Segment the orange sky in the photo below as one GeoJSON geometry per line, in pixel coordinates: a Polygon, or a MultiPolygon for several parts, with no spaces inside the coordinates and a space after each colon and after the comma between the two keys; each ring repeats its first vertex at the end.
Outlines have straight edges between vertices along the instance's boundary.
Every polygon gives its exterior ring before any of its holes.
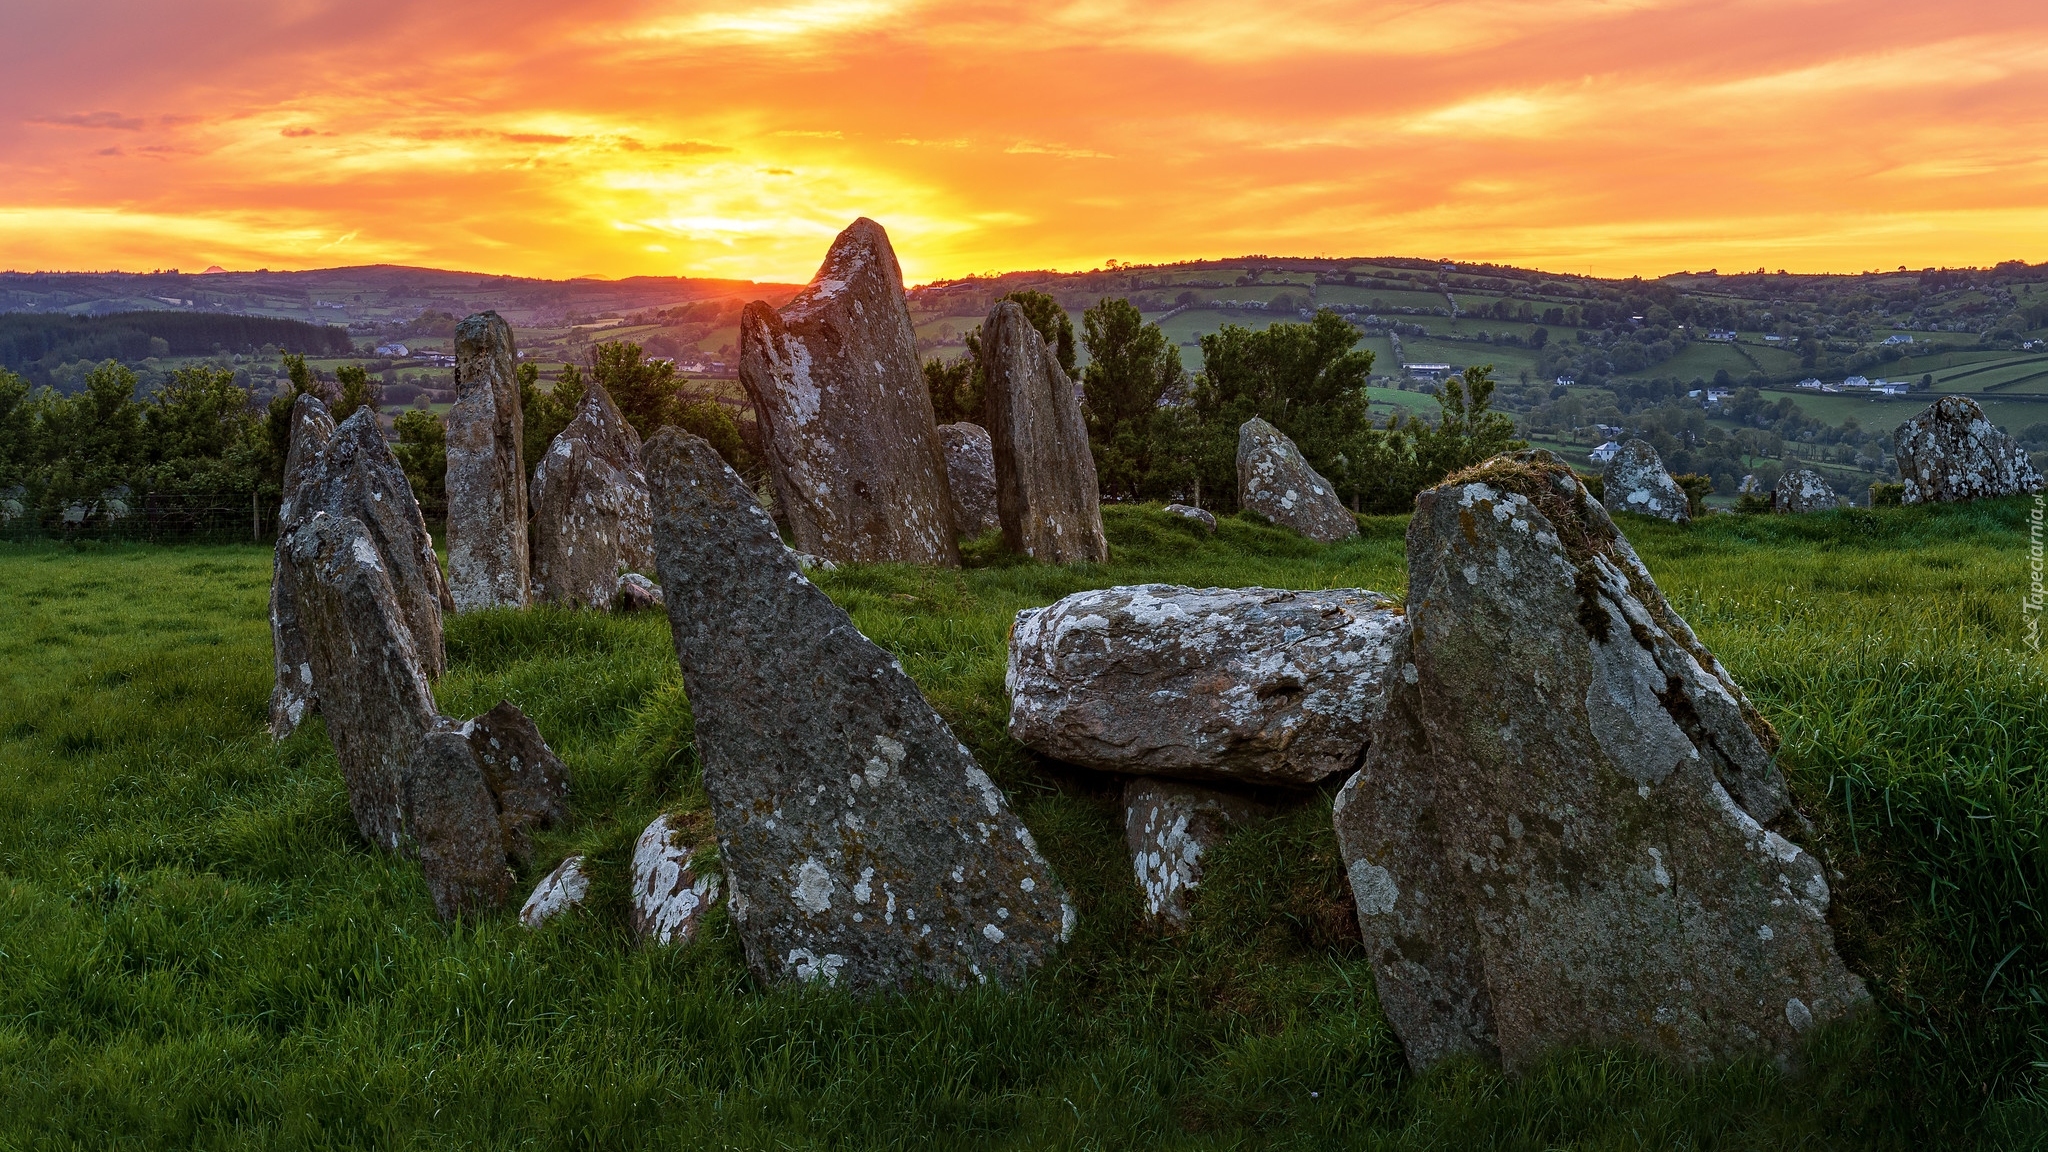
{"type": "Polygon", "coordinates": [[[807,280],[833,233],[862,213],[887,224],[912,281],[994,270],[1249,254],[1391,254],[1502,261],[1563,271],[1653,275],[1684,268],[1830,270],[2048,260],[2048,5],[2038,0],[1438,0],[1434,2],[1043,0],[786,0],[637,3],[535,0],[0,0],[10,51],[0,74],[0,269],[301,268],[392,261],[536,276],[671,274],[807,280]]]}

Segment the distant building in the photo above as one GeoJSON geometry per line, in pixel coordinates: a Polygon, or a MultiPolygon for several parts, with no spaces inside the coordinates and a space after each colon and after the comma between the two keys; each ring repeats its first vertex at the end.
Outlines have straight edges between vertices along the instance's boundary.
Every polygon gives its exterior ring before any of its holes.
{"type": "Polygon", "coordinates": [[[373,355],[398,359],[407,358],[410,354],[409,348],[403,343],[392,342],[379,345],[373,350],[373,355]]]}
{"type": "Polygon", "coordinates": [[[1768,343],[1781,343],[1785,337],[1777,334],[1767,334],[1762,338],[1768,343]]]}
{"type": "Polygon", "coordinates": [[[1737,341],[1737,333],[1731,330],[1715,329],[1709,329],[1706,339],[1710,341],[1730,343],[1737,341]]]}
{"type": "Polygon", "coordinates": [[[1871,381],[1866,377],[1859,375],[1853,375],[1845,378],[1841,386],[1846,389],[1868,389],[1871,385],[1871,381]]]}
{"type": "Polygon", "coordinates": [[[1619,453],[1621,446],[1613,440],[1608,440],[1591,451],[1588,455],[1588,460],[1597,465],[1606,465],[1619,453]]]}
{"type": "Polygon", "coordinates": [[[1798,382],[1795,387],[1802,389],[1814,390],[1818,391],[1824,389],[1824,385],[1822,381],[1815,377],[1808,377],[1798,382]]]}
{"type": "Polygon", "coordinates": [[[1567,387],[1573,387],[1576,383],[1575,376],[1569,375],[1561,375],[1556,378],[1556,386],[1567,387]]]}
{"type": "Polygon", "coordinates": [[[1449,375],[1453,370],[1451,365],[1447,363],[1411,363],[1406,366],[1407,374],[1420,378],[1438,378],[1449,375]]]}
{"type": "Polygon", "coordinates": [[[1916,341],[1912,335],[1900,333],[1889,336],[1881,344],[1888,345],[1908,345],[1912,344],[1916,341]]]}

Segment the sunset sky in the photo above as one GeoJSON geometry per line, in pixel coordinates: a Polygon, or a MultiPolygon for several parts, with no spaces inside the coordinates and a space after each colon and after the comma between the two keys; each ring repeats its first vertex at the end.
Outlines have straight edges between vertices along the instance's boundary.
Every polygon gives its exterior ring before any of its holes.
{"type": "Polygon", "coordinates": [[[548,277],[656,274],[807,280],[833,233],[860,214],[887,224],[911,281],[981,272],[1249,254],[1426,256],[1625,276],[1704,268],[1833,271],[2048,260],[2048,5],[2038,0],[1446,0],[1419,2],[1051,0],[600,3],[520,0],[0,0],[9,58],[0,73],[0,269],[303,268],[391,262],[548,277]]]}

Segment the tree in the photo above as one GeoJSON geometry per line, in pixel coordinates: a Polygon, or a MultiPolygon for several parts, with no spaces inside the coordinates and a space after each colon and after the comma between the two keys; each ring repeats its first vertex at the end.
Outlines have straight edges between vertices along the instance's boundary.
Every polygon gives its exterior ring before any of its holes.
{"type": "Polygon", "coordinates": [[[1184,374],[1178,352],[1156,324],[1146,324],[1137,308],[1126,299],[1104,299],[1084,314],[1084,339],[1091,358],[1082,380],[1086,403],[1084,414],[1101,487],[1105,493],[1138,498],[1148,490],[1161,490],[1152,477],[1155,434],[1155,422],[1161,397],[1183,385],[1184,374]]]}
{"type": "Polygon", "coordinates": [[[735,472],[752,481],[758,478],[759,463],[747,446],[737,424],[724,406],[711,399],[698,399],[682,404],[678,409],[675,423],[687,431],[706,440],[735,472]]]}
{"type": "Polygon", "coordinates": [[[282,357],[290,387],[269,400],[264,419],[264,451],[261,463],[261,474],[267,490],[274,494],[281,492],[283,473],[288,456],[292,429],[292,411],[299,396],[310,393],[317,395],[315,380],[302,355],[287,353],[282,357]]]}
{"type": "Polygon", "coordinates": [[[39,405],[25,378],[0,368],[0,490],[10,489],[27,481],[36,463],[35,434],[39,405]]]}
{"type": "Polygon", "coordinates": [[[678,385],[673,362],[663,360],[643,360],[641,345],[620,341],[597,345],[592,377],[606,389],[628,421],[644,439],[650,437],[664,424],[674,423],[678,385]]]}
{"type": "Polygon", "coordinates": [[[555,437],[572,421],[583,402],[586,390],[581,373],[574,365],[565,365],[550,389],[540,390],[538,365],[523,362],[517,369],[517,379],[521,397],[523,428],[522,451],[529,479],[555,437]]]}
{"type": "Polygon", "coordinates": [[[335,374],[340,390],[332,412],[333,418],[339,423],[363,408],[378,409],[381,405],[381,384],[373,380],[362,366],[351,364],[337,368],[335,374]]]}
{"type": "Polygon", "coordinates": [[[1031,290],[1024,290],[1007,294],[1004,299],[1018,304],[1028,320],[1053,351],[1064,372],[1071,378],[1076,374],[1076,352],[1072,320],[1051,295],[1031,290]]]}
{"type": "Polygon", "coordinates": [[[417,497],[422,500],[445,497],[446,447],[445,424],[430,411],[412,410],[399,415],[395,421],[398,443],[394,452],[417,497]]]}
{"type": "Polygon", "coordinates": [[[214,492],[255,491],[263,477],[263,442],[257,417],[250,409],[250,393],[235,384],[232,370],[224,367],[195,366],[175,370],[156,393],[144,414],[145,450],[149,466],[148,485],[156,491],[214,492]]]}
{"type": "Polygon", "coordinates": [[[1514,438],[1514,421],[1504,414],[1489,410],[1494,387],[1491,365],[1469,369],[1446,380],[1437,398],[1441,412],[1436,426],[1419,425],[1412,429],[1416,465],[1415,492],[1431,486],[1451,474],[1501,453],[1527,446],[1514,438]]]}
{"type": "Polygon", "coordinates": [[[1239,425],[1255,416],[1267,420],[1295,441],[1306,459],[1345,495],[1357,496],[1363,477],[1357,471],[1357,459],[1375,430],[1369,419],[1366,383],[1374,359],[1371,351],[1355,349],[1359,333],[1337,314],[1324,309],[1307,323],[1277,323],[1259,332],[1232,324],[1200,339],[1205,370],[1193,389],[1192,402],[1199,418],[1201,445],[1195,465],[1201,482],[1218,491],[1235,491],[1235,455],[1239,425]]]}
{"type": "Polygon", "coordinates": [[[969,334],[969,350],[959,358],[949,363],[934,358],[925,362],[923,366],[926,385],[932,400],[936,423],[943,424],[965,421],[979,423],[983,417],[984,386],[979,364],[977,331],[969,334]]]}

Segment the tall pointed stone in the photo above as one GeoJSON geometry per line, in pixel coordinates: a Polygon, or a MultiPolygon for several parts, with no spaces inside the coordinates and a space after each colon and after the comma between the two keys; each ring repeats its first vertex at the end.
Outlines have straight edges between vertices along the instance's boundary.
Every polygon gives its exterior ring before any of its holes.
{"type": "Polygon", "coordinates": [[[766,461],[798,550],[836,563],[889,561],[957,566],[958,558],[945,460],[923,375],[897,261],[882,226],[862,217],[838,235],[813,281],[779,313],[763,302],[747,305],[741,320],[740,379],[755,405],[766,461]]]}
{"type": "Polygon", "coordinates": [[[501,606],[524,607],[530,602],[526,471],[522,457],[523,420],[516,371],[516,354],[511,326],[492,310],[465,317],[456,328],[456,401],[446,418],[448,587],[457,612],[501,606]]]}
{"type": "Polygon", "coordinates": [[[303,488],[319,457],[333,437],[336,427],[325,405],[312,394],[300,394],[293,404],[288,452],[282,479],[278,539],[274,554],[270,609],[274,664],[274,684],[270,702],[270,731],[275,741],[292,735],[308,711],[316,707],[310,665],[298,621],[291,581],[285,570],[284,527],[293,521],[303,488]]]}
{"type": "Polygon", "coordinates": [[[993,444],[987,430],[967,421],[938,426],[946,457],[949,487],[953,503],[955,530],[961,540],[972,540],[1001,527],[997,512],[993,444]]]}
{"type": "Polygon", "coordinates": [[[1607,464],[1603,473],[1602,503],[1609,512],[1624,511],[1680,523],[1690,523],[1689,497],[1668,472],[1654,446],[1640,439],[1629,439],[1607,464]]]}
{"type": "Polygon", "coordinates": [[[1976,401],[1964,396],[1945,395],[1897,428],[1893,436],[1903,488],[1903,503],[1958,502],[2041,491],[2048,483],[2034,467],[2027,452],[2016,441],[1993,425],[1976,401]]]}
{"type": "Polygon", "coordinates": [[[614,601],[621,571],[651,573],[653,563],[647,487],[640,460],[640,439],[601,384],[591,381],[576,417],[556,436],[535,471],[531,487],[532,517],[532,596],[537,601],[608,609],[614,601]]]}
{"type": "Polygon", "coordinates": [[[1498,457],[1421,494],[1408,532],[1410,634],[1397,649],[1386,710],[1359,771],[1340,793],[1334,820],[1383,1007],[1417,1068],[1464,1051],[1522,1068],[1565,1046],[1631,1044],[1683,1064],[1761,1054],[1791,1060],[1806,1030],[1855,1010],[1869,995],[1838,957],[1825,916],[1830,896],[1820,863],[1768,826],[1786,823],[1785,787],[1772,756],[1777,739],[1723,667],[1672,609],[1604,509],[1561,461],[1544,452],[1498,457]]]}
{"type": "MultiPolygon", "coordinates": [[[[392,453],[370,408],[363,408],[341,423],[308,469],[296,490],[289,518],[281,518],[280,541],[291,526],[320,512],[361,521],[386,571],[405,627],[426,676],[438,678],[445,666],[442,611],[446,593],[439,561],[423,517],[401,465],[392,453]]],[[[291,557],[279,552],[286,566],[291,557]]]]}
{"type": "Polygon", "coordinates": [[[1006,299],[993,308],[981,329],[981,362],[986,382],[984,423],[993,442],[998,513],[1007,547],[1047,564],[1105,563],[1110,555],[1100,516],[1098,482],[1076,389],[1019,305],[1006,299]]]}
{"type": "Polygon", "coordinates": [[[364,839],[386,850],[398,849],[403,828],[400,793],[401,775],[423,737],[435,727],[437,716],[431,693],[387,569],[367,525],[353,517],[318,511],[299,517],[278,546],[287,557],[298,618],[322,712],[348,790],[351,809],[364,839]]]}
{"type": "Polygon", "coordinates": [[[1038,964],[1065,937],[1073,917],[1060,886],[1002,794],[890,656],[861,635],[847,615],[806,579],[752,494],[704,440],[669,427],[648,441],[645,457],[653,502],[656,552],[735,920],[750,968],[763,980],[822,980],[856,989],[899,988],[927,980],[954,985],[1013,978],[1038,964]]]}

